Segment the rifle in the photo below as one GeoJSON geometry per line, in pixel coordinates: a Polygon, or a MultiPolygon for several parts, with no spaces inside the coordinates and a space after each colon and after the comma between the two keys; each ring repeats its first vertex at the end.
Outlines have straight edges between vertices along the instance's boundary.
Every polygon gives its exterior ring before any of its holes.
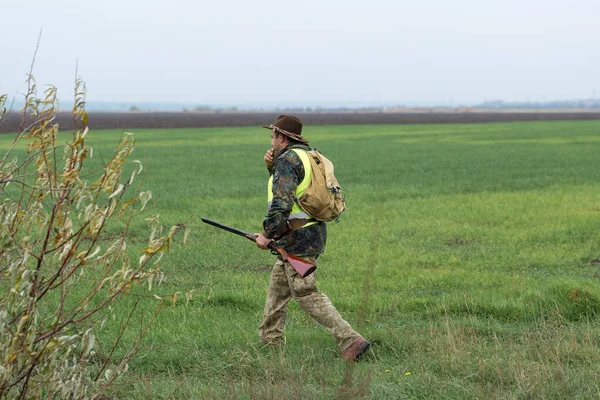
{"type": "MultiPolygon", "coordinates": [[[[303,278],[313,273],[316,269],[317,266],[293,254],[289,254],[280,246],[272,240],[267,247],[279,253],[284,261],[287,261],[298,274],[303,278]]],[[[209,219],[202,217],[203,222],[246,238],[252,241],[256,242],[257,237],[253,234],[231,227],[209,219]]]]}

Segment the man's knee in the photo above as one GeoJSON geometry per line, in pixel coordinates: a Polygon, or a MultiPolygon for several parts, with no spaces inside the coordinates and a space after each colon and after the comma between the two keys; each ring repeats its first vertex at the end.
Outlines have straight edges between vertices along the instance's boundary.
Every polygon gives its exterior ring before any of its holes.
{"type": "Polygon", "coordinates": [[[292,281],[290,286],[293,297],[297,300],[304,298],[313,294],[318,293],[316,283],[315,277],[312,275],[302,278],[299,276],[295,276],[292,281]]]}

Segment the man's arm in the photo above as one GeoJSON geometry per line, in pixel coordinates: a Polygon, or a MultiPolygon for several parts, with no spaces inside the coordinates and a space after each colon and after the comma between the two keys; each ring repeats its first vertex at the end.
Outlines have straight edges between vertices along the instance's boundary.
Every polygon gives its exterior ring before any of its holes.
{"type": "Polygon", "coordinates": [[[295,193],[298,185],[304,177],[304,170],[302,162],[297,154],[289,149],[286,153],[279,157],[273,171],[273,184],[272,188],[273,198],[269,211],[263,222],[263,236],[268,239],[278,238],[288,230],[287,223],[290,213],[294,204],[295,193]]]}

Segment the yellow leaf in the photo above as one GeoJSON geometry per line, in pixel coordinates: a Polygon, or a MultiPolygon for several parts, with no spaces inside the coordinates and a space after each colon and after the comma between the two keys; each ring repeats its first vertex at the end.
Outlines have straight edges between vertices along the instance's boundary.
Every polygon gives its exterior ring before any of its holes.
{"type": "Polygon", "coordinates": [[[135,200],[135,198],[131,198],[122,204],[119,214],[122,215],[122,214],[128,206],[132,204],[135,200]]]}

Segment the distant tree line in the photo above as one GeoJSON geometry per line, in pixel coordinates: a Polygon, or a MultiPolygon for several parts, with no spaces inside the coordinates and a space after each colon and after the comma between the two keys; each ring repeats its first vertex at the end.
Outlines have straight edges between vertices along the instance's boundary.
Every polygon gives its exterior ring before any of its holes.
{"type": "Polygon", "coordinates": [[[600,109],[600,99],[592,98],[588,99],[559,100],[549,101],[539,101],[517,102],[513,102],[498,100],[486,101],[478,105],[473,106],[474,108],[485,109],[600,109]]]}
{"type": "Polygon", "coordinates": [[[216,107],[205,105],[197,106],[190,109],[184,108],[182,112],[200,112],[213,113],[247,111],[292,113],[299,112],[315,113],[338,112],[348,112],[365,113],[408,110],[433,111],[443,109],[453,110],[456,112],[468,112],[474,109],[489,109],[493,110],[512,109],[534,110],[543,109],[565,109],[563,110],[584,109],[596,110],[600,109],[600,99],[591,98],[589,99],[557,100],[549,101],[538,101],[516,102],[500,100],[493,100],[470,106],[443,106],[445,105],[415,107],[402,105],[390,106],[374,106],[352,107],[343,106],[339,107],[325,107],[321,106],[305,107],[302,106],[250,109],[239,108],[235,106],[227,107],[216,107]]]}
{"type": "Polygon", "coordinates": [[[182,112],[204,112],[213,113],[226,112],[249,111],[272,112],[285,112],[289,113],[296,112],[383,112],[387,107],[323,107],[319,106],[313,107],[280,107],[270,108],[248,109],[240,108],[236,106],[224,107],[215,107],[202,105],[191,108],[182,108],[182,112]]]}

